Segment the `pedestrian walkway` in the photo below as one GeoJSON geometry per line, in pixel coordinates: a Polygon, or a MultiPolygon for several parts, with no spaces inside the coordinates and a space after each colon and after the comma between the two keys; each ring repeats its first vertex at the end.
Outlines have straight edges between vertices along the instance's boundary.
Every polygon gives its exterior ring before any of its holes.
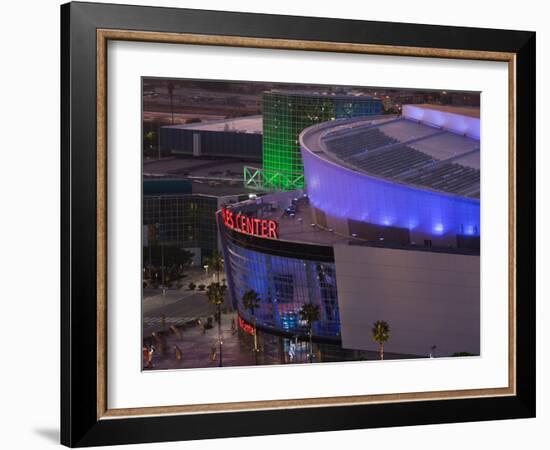
{"type": "MultiPolygon", "coordinates": [[[[178,330],[180,337],[170,330],[170,325],[167,317],[166,326],[166,340],[163,354],[160,350],[153,353],[153,369],[174,369],[219,367],[219,349],[218,324],[213,320],[213,328],[204,331],[202,325],[193,325],[178,330]],[[211,358],[215,349],[215,359],[211,358]]],[[[232,330],[231,321],[236,318],[236,313],[222,314],[222,367],[255,365],[254,354],[248,340],[242,343],[236,330],[232,330]]],[[[150,339],[151,334],[144,335],[144,339],[150,339]]],[[[206,323],[204,316],[200,322],[206,323]]]]}
{"type": "MultiPolygon", "coordinates": [[[[195,317],[183,317],[180,316],[176,317],[164,317],[164,323],[168,325],[182,325],[190,321],[195,319],[195,317]]],[[[145,317],[143,320],[144,325],[152,326],[155,325],[162,325],[163,321],[163,317],[145,317]]]]}

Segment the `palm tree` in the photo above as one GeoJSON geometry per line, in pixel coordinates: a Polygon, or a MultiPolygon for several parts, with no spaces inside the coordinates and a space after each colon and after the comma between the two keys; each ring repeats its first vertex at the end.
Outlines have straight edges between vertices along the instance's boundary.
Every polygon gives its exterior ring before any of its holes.
{"type": "Polygon", "coordinates": [[[224,269],[224,261],[220,252],[216,251],[214,251],[211,257],[207,258],[206,261],[207,264],[209,269],[213,270],[216,274],[216,281],[219,282],[220,280],[220,274],[224,269]]]}
{"type": "Polygon", "coordinates": [[[259,307],[261,300],[257,292],[253,290],[249,290],[244,293],[242,298],[242,302],[244,309],[249,311],[253,319],[254,327],[254,344],[255,364],[258,365],[258,352],[257,337],[256,318],[254,315],[254,311],[259,307]]]}
{"type": "Polygon", "coordinates": [[[299,312],[301,320],[306,321],[308,325],[309,338],[310,348],[310,362],[313,363],[313,350],[312,341],[313,327],[313,323],[319,320],[320,316],[320,310],[319,306],[310,302],[302,305],[302,307],[299,312]]]}
{"type": "Polygon", "coordinates": [[[381,320],[377,320],[379,321],[374,322],[372,330],[373,340],[379,344],[380,348],[380,359],[383,360],[384,358],[384,344],[389,340],[390,334],[390,328],[388,322],[381,320]]]}
{"type": "Polygon", "coordinates": [[[217,282],[208,285],[206,293],[209,302],[217,307],[217,311],[218,329],[219,351],[220,357],[219,362],[219,366],[222,367],[222,343],[221,320],[221,306],[224,302],[225,296],[225,292],[228,287],[217,282]]]}

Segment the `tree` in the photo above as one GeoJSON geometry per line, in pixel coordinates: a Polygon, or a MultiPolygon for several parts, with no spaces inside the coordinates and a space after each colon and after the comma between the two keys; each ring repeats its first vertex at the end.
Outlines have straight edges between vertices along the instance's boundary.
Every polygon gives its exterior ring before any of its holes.
{"type": "Polygon", "coordinates": [[[313,350],[312,341],[313,327],[313,323],[320,319],[320,310],[319,306],[310,302],[303,305],[299,312],[301,320],[306,321],[308,326],[309,339],[310,347],[310,362],[313,362],[313,350]]]}
{"type": "Polygon", "coordinates": [[[214,251],[211,257],[207,258],[206,261],[207,264],[209,269],[210,269],[216,273],[216,280],[219,284],[220,278],[220,274],[224,269],[224,263],[221,252],[215,251],[214,251]]]}
{"type": "Polygon", "coordinates": [[[193,259],[194,254],[188,250],[170,245],[163,245],[158,239],[158,237],[151,236],[149,239],[149,247],[143,247],[143,260],[145,261],[150,260],[150,267],[161,266],[162,256],[164,256],[164,263],[167,267],[174,266],[174,268],[183,272],[190,266],[193,259]]]}
{"type": "Polygon", "coordinates": [[[244,309],[249,311],[253,319],[254,327],[254,344],[255,364],[258,365],[258,352],[257,337],[256,318],[253,312],[259,307],[261,300],[257,292],[253,290],[249,290],[243,294],[242,302],[244,309]]]}
{"type": "Polygon", "coordinates": [[[157,133],[156,133],[153,131],[149,131],[144,133],[144,142],[145,142],[151,147],[156,141],[157,137],[157,133]]]}
{"type": "Polygon", "coordinates": [[[215,282],[208,285],[206,293],[208,300],[211,304],[215,305],[217,310],[218,331],[219,349],[219,366],[222,367],[222,343],[221,320],[221,306],[224,302],[225,296],[225,292],[228,286],[222,285],[218,282],[215,282]]]}
{"type": "Polygon", "coordinates": [[[379,344],[380,348],[380,359],[383,360],[384,358],[384,344],[389,340],[390,334],[390,328],[388,322],[381,320],[377,320],[379,321],[374,322],[373,326],[372,331],[373,340],[379,344]]]}

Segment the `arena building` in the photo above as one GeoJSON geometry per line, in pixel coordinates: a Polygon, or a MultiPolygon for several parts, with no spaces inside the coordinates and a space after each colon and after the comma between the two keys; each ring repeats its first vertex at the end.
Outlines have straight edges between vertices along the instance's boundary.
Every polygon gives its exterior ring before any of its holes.
{"type": "Polygon", "coordinates": [[[310,127],[301,133],[299,139],[304,168],[305,188],[270,194],[223,208],[217,214],[229,286],[234,305],[239,311],[239,323],[245,334],[255,320],[266,352],[278,355],[280,362],[289,362],[308,352],[307,333],[299,312],[303,305],[310,302],[319,306],[320,315],[313,328],[315,361],[335,361],[371,358],[378,345],[372,340],[371,327],[376,320],[388,321],[392,334],[386,346],[386,354],[392,357],[450,356],[457,353],[480,354],[480,271],[479,242],[480,232],[479,113],[419,105],[405,105],[402,116],[362,118],[327,121],[310,127]],[[253,315],[241,306],[244,293],[252,289],[258,293],[261,303],[253,315]]]}

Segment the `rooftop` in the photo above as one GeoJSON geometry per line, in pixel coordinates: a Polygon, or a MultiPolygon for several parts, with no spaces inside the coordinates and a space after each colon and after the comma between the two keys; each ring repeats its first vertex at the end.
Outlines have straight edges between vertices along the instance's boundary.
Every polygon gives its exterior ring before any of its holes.
{"type": "Polygon", "coordinates": [[[244,161],[236,161],[232,159],[211,159],[190,157],[178,158],[171,157],[158,160],[143,161],[143,178],[148,179],[182,179],[189,180],[192,185],[192,193],[219,197],[229,195],[249,194],[249,190],[244,187],[243,167],[251,163],[244,161]]]}
{"type": "Polygon", "coordinates": [[[480,145],[479,140],[436,126],[400,116],[378,116],[366,119],[339,120],[310,127],[301,134],[302,146],[319,157],[355,171],[405,184],[472,198],[480,198],[480,145]]]}
{"type": "Polygon", "coordinates": [[[345,244],[351,239],[323,229],[317,226],[312,226],[312,218],[308,198],[303,195],[303,191],[297,190],[298,191],[286,192],[282,195],[272,194],[268,194],[259,199],[246,201],[233,206],[247,215],[264,219],[275,220],[278,224],[278,241],[323,245],[345,244]],[[295,206],[291,214],[287,210],[293,197],[296,199],[295,206]]]}
{"type": "Polygon", "coordinates": [[[262,134],[262,115],[256,115],[254,116],[248,116],[202,122],[187,124],[172,125],[163,127],[164,128],[171,128],[191,130],[213,131],[220,132],[231,132],[257,134],[262,134]]]}
{"type": "Polygon", "coordinates": [[[358,94],[350,93],[338,93],[326,91],[291,90],[277,89],[272,89],[274,90],[267,91],[266,94],[272,93],[275,94],[279,94],[288,96],[305,97],[327,97],[342,100],[360,100],[379,99],[373,96],[356,93],[358,94]]]}

